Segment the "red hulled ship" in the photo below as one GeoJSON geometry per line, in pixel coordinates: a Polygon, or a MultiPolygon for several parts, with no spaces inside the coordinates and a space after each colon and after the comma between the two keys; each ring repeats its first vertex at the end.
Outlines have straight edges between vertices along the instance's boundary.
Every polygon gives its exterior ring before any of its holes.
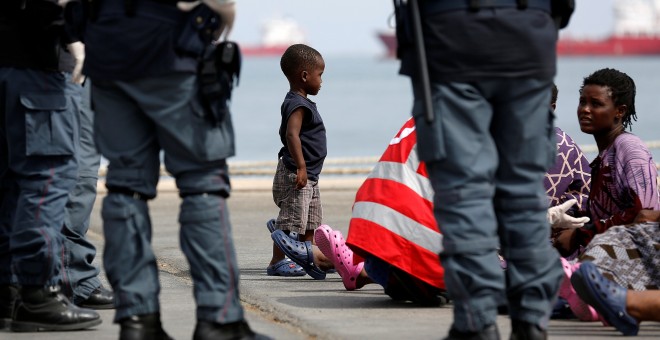
{"type": "Polygon", "coordinates": [[[305,43],[305,34],[298,24],[292,18],[273,18],[263,24],[262,29],[261,42],[257,45],[252,45],[239,43],[243,55],[249,57],[258,57],[281,56],[290,45],[298,43],[305,43]]]}

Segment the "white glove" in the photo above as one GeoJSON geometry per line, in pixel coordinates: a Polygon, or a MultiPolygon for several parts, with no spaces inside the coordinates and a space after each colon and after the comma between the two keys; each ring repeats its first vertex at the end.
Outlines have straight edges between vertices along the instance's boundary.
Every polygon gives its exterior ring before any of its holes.
{"type": "Polygon", "coordinates": [[[571,216],[565,213],[574,205],[578,203],[576,199],[572,199],[554,207],[549,208],[547,212],[547,217],[548,221],[553,229],[574,229],[583,227],[585,223],[589,222],[591,220],[587,217],[583,217],[577,218],[571,216]]]}
{"type": "Polygon", "coordinates": [[[179,1],[177,4],[178,9],[186,12],[190,11],[200,4],[204,2],[208,7],[219,15],[221,19],[221,25],[218,30],[214,33],[215,43],[219,43],[224,34],[224,40],[227,40],[233,26],[235,18],[235,0],[199,0],[197,1],[189,2],[179,1]]]}
{"type": "Polygon", "coordinates": [[[78,84],[82,84],[86,78],[82,73],[82,69],[85,57],[85,53],[84,44],[80,42],[73,42],[75,43],[68,44],[67,47],[68,50],[74,58],[75,62],[74,68],[72,72],[72,82],[78,84]]]}

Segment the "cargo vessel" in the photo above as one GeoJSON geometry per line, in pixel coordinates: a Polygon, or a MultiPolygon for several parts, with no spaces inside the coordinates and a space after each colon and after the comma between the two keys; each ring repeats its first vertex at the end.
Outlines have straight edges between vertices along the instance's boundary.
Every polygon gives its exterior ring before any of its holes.
{"type": "Polygon", "coordinates": [[[290,18],[286,17],[277,17],[269,20],[264,23],[262,27],[260,43],[251,45],[238,42],[243,56],[250,57],[260,57],[281,56],[288,47],[293,44],[306,42],[306,37],[304,32],[297,22],[290,18]]]}

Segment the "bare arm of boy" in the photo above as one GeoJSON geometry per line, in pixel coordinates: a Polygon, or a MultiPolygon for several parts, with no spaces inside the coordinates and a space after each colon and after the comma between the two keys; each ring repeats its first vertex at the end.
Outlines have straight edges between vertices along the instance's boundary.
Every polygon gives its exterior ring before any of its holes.
{"type": "Polygon", "coordinates": [[[302,152],[302,148],[299,134],[301,129],[304,116],[304,108],[299,107],[291,114],[287,122],[286,137],[288,149],[297,167],[296,180],[296,189],[300,189],[306,186],[307,182],[307,177],[306,164],[302,152]]]}

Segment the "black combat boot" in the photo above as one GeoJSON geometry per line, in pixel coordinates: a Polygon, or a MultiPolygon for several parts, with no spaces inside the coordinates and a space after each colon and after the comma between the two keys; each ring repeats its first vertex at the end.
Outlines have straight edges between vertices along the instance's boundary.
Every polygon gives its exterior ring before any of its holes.
{"type": "Polygon", "coordinates": [[[10,328],[12,316],[12,312],[14,308],[15,303],[18,297],[18,290],[16,287],[9,285],[0,285],[0,330],[5,330],[10,328]]]}
{"type": "Polygon", "coordinates": [[[100,286],[91,293],[88,298],[83,300],[79,298],[74,298],[73,300],[75,305],[85,308],[100,310],[101,309],[114,309],[114,295],[112,291],[102,286],[100,286]]]}
{"type": "Polygon", "coordinates": [[[68,300],[58,287],[49,287],[23,286],[20,291],[20,296],[16,304],[11,325],[11,330],[17,332],[54,331],[61,331],[85,329],[101,324],[102,321],[99,314],[92,310],[79,308],[68,300]]]}
{"type": "Polygon", "coordinates": [[[547,340],[547,331],[536,325],[527,322],[516,320],[512,320],[512,332],[509,340],[547,340]]]}
{"type": "Polygon", "coordinates": [[[226,324],[221,324],[203,320],[198,320],[193,336],[193,340],[268,340],[272,338],[253,332],[245,320],[226,324]]]}
{"type": "Polygon", "coordinates": [[[500,338],[498,329],[496,324],[492,324],[479,331],[473,332],[464,332],[458,331],[452,327],[450,330],[448,335],[444,340],[499,340],[500,338]]]}
{"type": "Polygon", "coordinates": [[[119,340],[174,340],[163,330],[159,313],[152,313],[154,314],[136,315],[125,318],[119,321],[120,327],[120,333],[119,340]]]}

